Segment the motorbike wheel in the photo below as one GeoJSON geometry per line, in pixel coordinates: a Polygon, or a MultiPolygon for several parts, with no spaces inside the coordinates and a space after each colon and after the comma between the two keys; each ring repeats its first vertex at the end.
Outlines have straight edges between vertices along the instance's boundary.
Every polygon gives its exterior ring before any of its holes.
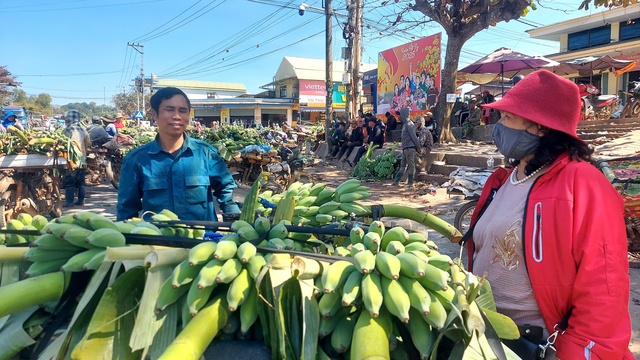
{"type": "Polygon", "coordinates": [[[57,218],[61,216],[62,216],[62,204],[63,204],[61,195],[60,188],[56,185],[53,190],[52,197],[52,207],[50,211],[49,210],[49,215],[53,218],[57,218]]]}
{"type": "Polygon", "coordinates": [[[638,100],[631,105],[631,108],[629,113],[629,117],[640,117],[640,103],[638,100]]]}
{"type": "Polygon", "coordinates": [[[454,223],[454,227],[459,230],[464,235],[468,230],[470,226],[471,221],[471,217],[478,203],[478,199],[472,200],[462,205],[455,215],[454,223]]]}
{"type": "Polygon", "coordinates": [[[107,177],[112,185],[116,190],[119,188],[119,180],[120,174],[119,169],[116,171],[114,171],[111,161],[108,161],[105,169],[107,176],[107,177]]]}

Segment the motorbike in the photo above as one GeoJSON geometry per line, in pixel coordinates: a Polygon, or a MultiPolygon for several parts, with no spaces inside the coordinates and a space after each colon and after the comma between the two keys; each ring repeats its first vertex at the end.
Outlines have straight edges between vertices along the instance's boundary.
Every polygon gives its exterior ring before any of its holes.
{"type": "Polygon", "coordinates": [[[619,118],[635,118],[640,117],[640,81],[632,81],[628,83],[628,98],[626,103],[619,116],[619,118]]]}
{"type": "Polygon", "coordinates": [[[87,157],[87,172],[86,181],[89,186],[96,186],[102,184],[107,179],[116,190],[119,186],[120,171],[124,157],[122,149],[126,147],[135,145],[134,141],[127,136],[122,135],[118,135],[102,145],[98,145],[89,150],[89,154],[87,157]]]}
{"type": "Polygon", "coordinates": [[[616,109],[619,99],[617,95],[599,95],[601,91],[591,84],[580,84],[578,85],[582,101],[581,116],[581,120],[609,120],[616,109]]]}

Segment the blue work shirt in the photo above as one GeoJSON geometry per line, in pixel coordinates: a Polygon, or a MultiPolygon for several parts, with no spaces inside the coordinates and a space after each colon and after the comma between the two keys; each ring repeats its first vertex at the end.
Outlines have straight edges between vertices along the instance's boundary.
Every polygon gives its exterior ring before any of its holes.
{"type": "Polygon", "coordinates": [[[215,148],[205,142],[185,136],[184,144],[175,156],[162,149],[157,136],[154,141],[132,150],[125,158],[122,165],[117,207],[117,219],[121,220],[139,216],[139,211],[148,211],[159,212],[164,209],[169,209],[178,215],[180,219],[189,220],[217,221],[212,197],[215,196],[223,213],[240,213],[239,208],[231,197],[236,184],[224,162],[215,148]]]}

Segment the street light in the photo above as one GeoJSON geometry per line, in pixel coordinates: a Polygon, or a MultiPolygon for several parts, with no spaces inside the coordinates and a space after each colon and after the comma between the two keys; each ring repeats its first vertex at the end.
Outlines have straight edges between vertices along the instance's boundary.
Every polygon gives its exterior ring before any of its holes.
{"type": "MultiPolygon", "coordinates": [[[[332,63],[332,17],[333,13],[332,6],[332,0],[325,0],[323,3],[323,8],[325,16],[325,31],[326,35],[325,39],[326,43],[325,56],[325,79],[326,83],[325,118],[325,140],[329,146],[330,130],[329,123],[332,112],[332,101],[333,91],[332,74],[333,70],[332,63]]],[[[307,8],[321,10],[303,3],[299,6],[298,11],[299,15],[302,16],[307,8]]]]}

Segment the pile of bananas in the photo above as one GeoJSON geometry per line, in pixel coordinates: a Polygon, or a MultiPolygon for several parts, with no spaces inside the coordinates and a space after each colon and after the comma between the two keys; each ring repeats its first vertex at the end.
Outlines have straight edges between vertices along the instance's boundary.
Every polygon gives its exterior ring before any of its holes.
{"type": "Polygon", "coordinates": [[[69,157],[76,164],[79,160],[77,155],[80,151],[75,144],[66,136],[62,130],[57,130],[53,132],[28,129],[23,131],[10,125],[5,133],[0,134],[0,156],[20,154],[39,154],[51,156],[56,152],[69,157]]]}
{"type": "MultiPolygon", "coordinates": [[[[371,209],[355,202],[367,199],[371,196],[368,187],[362,185],[361,181],[357,179],[349,179],[340,184],[335,190],[327,187],[325,183],[307,183],[295,182],[290,185],[286,191],[280,194],[274,194],[269,190],[262,192],[258,197],[269,203],[277,204],[284,198],[292,198],[295,202],[294,215],[291,221],[297,225],[317,226],[349,219],[349,215],[353,213],[356,216],[364,216],[370,214],[371,209]]],[[[260,205],[255,209],[266,216],[270,215],[272,209],[260,205]]]]}
{"type": "MultiPolygon", "coordinates": [[[[409,234],[404,228],[396,227],[386,230],[383,222],[373,221],[366,233],[360,228],[354,228],[350,235],[351,243],[349,247],[337,247],[336,253],[352,261],[340,260],[329,265],[320,277],[316,278],[316,287],[320,298],[318,302],[321,316],[320,327],[320,337],[331,337],[325,344],[326,354],[344,353],[351,349],[351,358],[361,358],[373,348],[384,353],[407,344],[401,340],[401,332],[391,326],[391,316],[395,316],[407,329],[413,343],[422,358],[430,358],[439,330],[443,330],[456,294],[450,285],[453,272],[462,272],[449,256],[438,253],[436,245],[422,234],[409,234]],[[379,327],[380,339],[366,335],[372,327],[379,327]]],[[[479,293],[479,282],[473,274],[467,273],[464,280],[468,302],[472,302],[479,293]]]]}

